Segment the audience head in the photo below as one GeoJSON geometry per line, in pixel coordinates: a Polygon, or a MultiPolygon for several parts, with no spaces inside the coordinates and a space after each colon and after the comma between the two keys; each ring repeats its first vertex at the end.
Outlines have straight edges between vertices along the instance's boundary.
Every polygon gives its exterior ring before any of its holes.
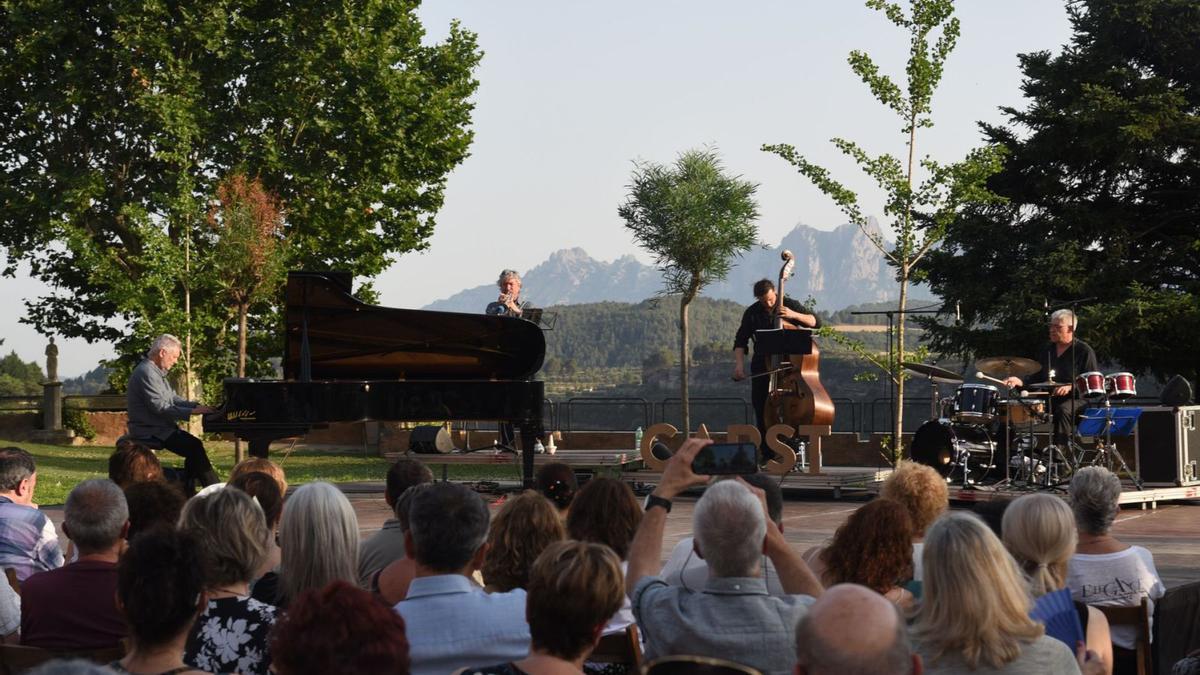
{"type": "Polygon", "coordinates": [[[36,466],[32,456],[22,448],[11,446],[0,449],[0,493],[4,493],[11,498],[13,502],[27,505],[32,503],[34,488],[36,484],[36,466]]]}
{"type": "Polygon", "coordinates": [[[923,552],[923,596],[917,610],[914,629],[919,641],[928,647],[934,661],[944,655],[959,654],[973,671],[983,664],[998,669],[1020,656],[1022,644],[1034,640],[1043,633],[1043,626],[1029,618],[1033,602],[1018,566],[991,530],[973,514],[962,512],[948,512],[939,518],[927,532],[923,552]]]}
{"type": "Polygon", "coordinates": [[[1003,518],[1003,543],[1030,579],[1030,591],[1036,597],[1065,587],[1068,561],[1074,553],[1078,537],[1070,507],[1059,497],[1048,494],[1029,494],[1012,501],[1003,518]]]}
{"type": "Polygon", "coordinates": [[[108,461],[108,475],[111,480],[123,489],[136,482],[159,480],[164,478],[163,468],[157,456],[151,449],[140,443],[127,439],[122,439],[108,461]]]}
{"type": "Polygon", "coordinates": [[[138,534],[158,527],[175,528],[186,499],[178,485],[159,480],[131,484],[125,490],[125,497],[128,505],[129,523],[127,537],[130,541],[138,534]]]}
{"type": "Polygon", "coordinates": [[[425,489],[429,487],[433,483],[422,483],[408,488],[400,495],[395,504],[394,511],[402,532],[407,533],[411,530],[409,517],[414,497],[425,489]]]}
{"type": "Polygon", "coordinates": [[[920,659],[913,652],[904,621],[895,605],[871,589],[857,584],[838,584],[826,589],[796,626],[797,675],[907,675],[914,672],[915,660],[920,659]]]}
{"type": "Polygon", "coordinates": [[[402,458],[395,462],[389,469],[386,475],[385,492],[385,502],[394,509],[400,496],[410,487],[414,485],[432,482],[433,476],[432,471],[420,461],[414,459],[402,458]]]}
{"type": "Polygon", "coordinates": [[[283,495],[275,478],[264,472],[252,471],[241,473],[230,479],[226,486],[240,490],[256,500],[265,517],[267,528],[273,532],[278,526],[283,512],[283,495]]]}
{"type": "Polygon", "coordinates": [[[779,479],[765,473],[756,473],[741,476],[741,478],[754,487],[763,490],[766,502],[768,518],[782,531],[783,527],[783,495],[779,479]]]}
{"type": "Polygon", "coordinates": [[[323,675],[330,673],[353,675],[373,675],[377,673],[397,673],[402,675],[409,673],[409,651],[403,618],[378,597],[347,582],[338,580],[322,588],[308,590],[298,595],[277,622],[271,636],[272,671],[280,675],[323,675]]]}
{"type": "Polygon", "coordinates": [[[64,508],[63,531],[74,543],[80,555],[85,555],[109,551],[120,542],[125,535],[129,519],[129,511],[124,493],[113,481],[106,479],[89,479],[78,484],[68,495],[64,508]]]}
{"type": "Polygon", "coordinates": [[[198,495],[187,502],[181,515],[179,528],[203,543],[206,584],[210,589],[251,581],[270,553],[271,534],[262,510],[250,496],[238,489],[227,487],[206,495],[198,495]]]}
{"type": "Polygon", "coordinates": [[[567,528],[572,539],[605,544],[623,560],[627,557],[630,545],[642,518],[643,510],[627,483],[611,478],[599,477],[588,481],[575,499],[567,518],[567,528]]]}
{"type": "Polygon", "coordinates": [[[1080,532],[1095,535],[1107,534],[1119,512],[1119,498],[1122,490],[1120,480],[1114,473],[1102,467],[1084,467],[1075,473],[1070,482],[1069,495],[1076,524],[1080,532]]]}
{"type": "Polygon", "coordinates": [[[145,650],[166,645],[190,629],[201,608],[204,576],[200,545],[191,535],[164,528],[156,528],[135,538],[120,559],[117,569],[117,601],[129,628],[134,650],[145,650]]]}
{"type": "Polygon", "coordinates": [[[359,537],[357,517],[348,499],[334,486],[326,482],[314,482],[300,486],[292,495],[284,512],[280,530],[281,562],[279,595],[283,603],[289,602],[305,590],[322,588],[338,579],[353,582],[357,579],[357,568],[359,537]]]}
{"type": "Polygon", "coordinates": [[[530,628],[532,650],[572,661],[590,651],[607,622],[621,606],[624,598],[624,579],[619,560],[613,551],[601,544],[576,541],[562,541],[550,545],[536,560],[531,570],[526,603],[526,618],[530,628]]]}
{"type": "Polygon", "coordinates": [[[530,569],[540,553],[549,545],[565,538],[565,531],[561,518],[552,504],[538,493],[533,491],[528,491],[507,500],[500,508],[491,524],[487,537],[488,551],[481,570],[484,581],[490,590],[502,592],[527,587],[530,569]]]}
{"type": "Polygon", "coordinates": [[[553,503],[561,511],[566,511],[571,505],[579,488],[575,472],[569,465],[559,462],[551,462],[543,465],[536,474],[536,482],[538,491],[553,503]]]}
{"type": "Polygon", "coordinates": [[[718,577],[750,577],[757,576],[762,555],[764,539],[766,535],[766,520],[761,503],[753,493],[738,481],[724,480],[709,486],[696,505],[693,517],[693,530],[697,549],[706,562],[711,573],[718,577]]]}
{"type": "Polygon", "coordinates": [[[463,571],[472,561],[485,541],[488,531],[489,514],[486,504],[478,494],[466,487],[458,484],[443,482],[429,485],[415,494],[409,509],[409,534],[412,544],[411,555],[418,564],[435,572],[449,574],[463,571]]]}
{"type": "Polygon", "coordinates": [[[23,672],[27,675],[113,675],[114,671],[104,665],[80,658],[54,659],[29,670],[23,672]]]}
{"type": "Polygon", "coordinates": [[[265,458],[251,457],[237,464],[231,471],[228,482],[232,482],[242,475],[257,472],[266,473],[276,482],[281,498],[287,494],[288,485],[283,468],[279,465],[265,458]]]}
{"type": "Polygon", "coordinates": [[[833,582],[861,584],[879,593],[886,593],[903,580],[912,578],[913,532],[910,519],[904,506],[894,500],[878,498],[860,507],[837,530],[831,544],[822,551],[821,557],[833,582]]]}
{"type": "Polygon", "coordinates": [[[923,536],[928,527],[949,507],[949,495],[946,481],[936,470],[929,466],[909,461],[901,461],[881,486],[880,496],[900,502],[908,511],[916,538],[923,536]]]}

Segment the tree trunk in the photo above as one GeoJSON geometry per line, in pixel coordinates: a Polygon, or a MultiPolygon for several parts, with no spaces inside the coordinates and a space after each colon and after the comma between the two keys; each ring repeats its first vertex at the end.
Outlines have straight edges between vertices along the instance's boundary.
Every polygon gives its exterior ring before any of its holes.
{"type": "MultiPolygon", "coordinates": [[[[245,377],[245,372],[247,336],[247,325],[248,303],[239,303],[237,307],[238,315],[237,371],[237,375],[240,379],[245,377]]],[[[240,439],[235,439],[234,449],[235,463],[239,463],[245,459],[243,448],[240,439]]]]}
{"type": "Polygon", "coordinates": [[[681,413],[682,427],[685,437],[690,434],[690,410],[688,381],[689,377],[689,343],[688,320],[688,307],[694,293],[689,292],[681,296],[680,317],[680,375],[681,397],[681,413]]]}
{"type": "Polygon", "coordinates": [[[905,362],[905,333],[907,292],[910,268],[907,262],[901,266],[900,275],[900,285],[898,309],[899,313],[899,321],[896,334],[898,341],[896,368],[896,386],[897,394],[896,415],[893,426],[893,440],[892,451],[894,463],[903,457],[903,429],[905,378],[900,363],[905,362]]]}

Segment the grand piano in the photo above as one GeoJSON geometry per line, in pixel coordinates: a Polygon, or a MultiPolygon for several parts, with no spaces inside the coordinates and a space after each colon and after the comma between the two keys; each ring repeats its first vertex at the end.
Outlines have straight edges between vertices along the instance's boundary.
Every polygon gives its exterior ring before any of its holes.
{"type": "Polygon", "coordinates": [[[543,363],[546,342],[539,326],[521,318],[389,308],[366,304],[351,296],[352,275],[341,272],[290,272],[286,289],[286,340],[283,361],[284,380],[235,378],[224,380],[224,400],[218,411],[204,417],[205,432],[230,433],[248,442],[250,455],[266,458],[271,441],[303,435],[332,422],[385,421],[493,421],[513,423],[520,431],[524,482],[528,488],[533,482],[533,443],[542,433],[543,383],[532,379],[543,363]]]}

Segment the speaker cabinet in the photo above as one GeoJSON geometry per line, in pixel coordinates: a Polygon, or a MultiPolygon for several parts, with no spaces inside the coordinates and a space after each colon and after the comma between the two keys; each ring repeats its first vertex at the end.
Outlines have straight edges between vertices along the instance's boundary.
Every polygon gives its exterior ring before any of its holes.
{"type": "Polygon", "coordinates": [[[1180,406],[1176,407],[1146,407],[1139,419],[1135,437],[1138,473],[1144,484],[1152,486],[1185,486],[1200,485],[1200,470],[1197,465],[1200,460],[1200,432],[1197,428],[1200,406],[1180,406]]]}

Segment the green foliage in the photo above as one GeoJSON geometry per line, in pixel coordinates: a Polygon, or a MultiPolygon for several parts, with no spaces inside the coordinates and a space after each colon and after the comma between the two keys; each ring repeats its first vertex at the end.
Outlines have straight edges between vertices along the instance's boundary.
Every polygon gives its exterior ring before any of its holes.
{"type": "Polygon", "coordinates": [[[80,436],[90,441],[95,438],[96,432],[94,428],[91,424],[85,412],[79,408],[64,406],[63,413],[63,426],[74,431],[76,435],[80,436]]]}
{"type": "MultiPolygon", "coordinates": [[[[762,150],[779,155],[835,202],[848,217],[872,240],[895,270],[899,286],[898,311],[906,310],[909,281],[920,281],[921,274],[917,267],[933,246],[945,236],[948,227],[962,211],[972,205],[994,203],[998,199],[986,187],[986,180],[1001,168],[1002,149],[994,144],[973,150],[961,161],[944,165],[927,156],[917,159],[916,149],[917,129],[932,127],[931,98],[943,74],[944,63],[955,46],[961,29],[951,0],[911,0],[908,15],[900,4],[877,0],[867,0],[867,6],[883,13],[888,20],[909,34],[909,48],[904,88],[894,83],[866,53],[855,50],[848,57],[851,69],[880,102],[897,114],[903,124],[901,131],[906,137],[906,162],[890,154],[873,156],[853,141],[835,137],[831,142],[844,154],[852,158],[885,194],[884,214],[891,220],[897,241],[889,248],[880,235],[866,230],[867,220],[856,193],[787,144],[764,145],[762,150]]],[[[903,402],[904,380],[896,365],[905,359],[905,320],[897,323],[898,353],[894,362],[883,361],[852,339],[842,340],[842,346],[856,352],[894,377],[898,399],[903,402]]],[[[896,438],[902,437],[903,404],[897,406],[893,432],[896,438]]]]}
{"type": "Polygon", "coordinates": [[[737,177],[727,176],[716,153],[710,150],[691,150],[680,154],[672,168],[648,162],[636,165],[626,200],[617,211],[639,244],[651,253],[659,270],[663,273],[666,293],[680,293],[679,344],[683,427],[689,428],[688,400],[689,334],[688,306],[705,285],[727,277],[733,257],[750,249],[757,241],[757,205],[754,198],[757,186],[737,177]]]}
{"type": "MultiPolygon", "coordinates": [[[[233,371],[234,351],[221,342],[230,330],[226,294],[197,276],[218,252],[201,231],[208,202],[221,178],[237,172],[254,177],[283,202],[296,266],[315,269],[347,269],[360,278],[380,273],[396,253],[423,248],[432,232],[448,172],[465,158],[472,136],[468,129],[480,55],[474,35],[455,25],[444,42],[425,44],[414,3],[380,0],[289,5],[223,0],[198,5],[122,0],[66,6],[51,0],[13,0],[0,16],[0,221],[0,237],[11,276],[22,262],[55,292],[27,303],[27,321],[43,333],[114,342],[119,354],[111,379],[119,386],[152,336],[163,331],[191,338],[203,376],[210,385],[233,371]]],[[[276,337],[250,339],[249,375],[266,368],[263,356],[280,352],[276,337]]],[[[264,304],[249,316],[250,334],[278,329],[277,311],[264,304]]]]}
{"type": "Polygon", "coordinates": [[[1192,345],[1200,328],[1200,190],[1200,114],[1200,5],[1189,0],[1089,0],[1068,4],[1074,35],[1060,53],[1038,52],[1021,55],[1025,98],[1023,108],[1005,107],[1006,125],[982,125],[987,142],[1004,147],[1009,157],[1003,171],[990,179],[989,187],[1007,201],[971,207],[954,220],[942,245],[929,256],[929,285],[949,303],[961,302],[963,326],[931,326],[933,348],[969,356],[1004,353],[1025,354],[1046,340],[1044,309],[1069,305],[1072,298],[1090,298],[1080,306],[1080,336],[1095,348],[1102,360],[1118,360],[1127,369],[1165,375],[1181,373],[1195,380],[1200,372],[1192,345]]]}

